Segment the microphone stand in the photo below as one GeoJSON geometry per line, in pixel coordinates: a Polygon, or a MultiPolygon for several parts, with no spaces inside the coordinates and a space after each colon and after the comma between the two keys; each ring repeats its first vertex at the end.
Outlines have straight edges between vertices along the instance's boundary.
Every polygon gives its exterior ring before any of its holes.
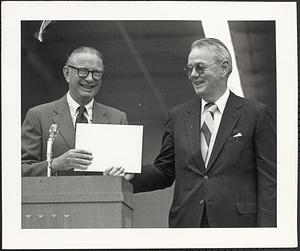
{"type": "Polygon", "coordinates": [[[52,162],[52,147],[54,139],[58,132],[58,128],[57,124],[53,124],[50,126],[49,133],[49,137],[47,143],[47,152],[46,156],[47,164],[47,177],[50,177],[51,175],[52,166],[51,168],[52,162]]]}

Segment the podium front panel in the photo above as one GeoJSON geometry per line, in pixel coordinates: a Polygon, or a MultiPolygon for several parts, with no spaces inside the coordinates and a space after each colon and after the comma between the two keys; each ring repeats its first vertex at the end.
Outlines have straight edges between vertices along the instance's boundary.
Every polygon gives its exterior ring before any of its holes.
{"type": "Polygon", "coordinates": [[[43,228],[128,228],[132,227],[133,208],[133,197],[131,184],[121,177],[107,176],[61,176],[56,177],[26,177],[22,178],[22,228],[32,228],[36,229],[43,228]]]}

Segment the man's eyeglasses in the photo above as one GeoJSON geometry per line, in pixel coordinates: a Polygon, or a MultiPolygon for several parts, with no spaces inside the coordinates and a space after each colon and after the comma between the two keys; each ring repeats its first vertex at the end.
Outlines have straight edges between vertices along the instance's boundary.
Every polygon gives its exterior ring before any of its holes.
{"type": "Polygon", "coordinates": [[[199,75],[202,75],[205,71],[205,69],[212,65],[217,64],[215,61],[214,63],[205,65],[200,63],[198,64],[193,65],[195,66],[189,65],[185,66],[184,69],[184,70],[188,76],[192,76],[191,75],[194,67],[196,71],[199,75]]]}
{"type": "Polygon", "coordinates": [[[91,71],[85,68],[78,68],[71,65],[66,65],[69,67],[77,70],[78,76],[81,78],[85,78],[90,74],[88,73],[92,73],[92,76],[95,81],[98,81],[102,79],[104,75],[104,71],[91,71]]]}

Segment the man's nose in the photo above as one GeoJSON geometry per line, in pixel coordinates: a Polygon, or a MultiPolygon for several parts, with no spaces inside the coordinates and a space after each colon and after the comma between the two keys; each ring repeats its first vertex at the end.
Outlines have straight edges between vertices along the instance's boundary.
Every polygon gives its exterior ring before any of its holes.
{"type": "Polygon", "coordinates": [[[85,79],[87,79],[85,80],[90,82],[94,80],[93,79],[92,72],[89,72],[85,79]]]}
{"type": "Polygon", "coordinates": [[[195,77],[199,76],[199,73],[197,71],[195,67],[193,67],[190,75],[191,77],[195,77]]]}

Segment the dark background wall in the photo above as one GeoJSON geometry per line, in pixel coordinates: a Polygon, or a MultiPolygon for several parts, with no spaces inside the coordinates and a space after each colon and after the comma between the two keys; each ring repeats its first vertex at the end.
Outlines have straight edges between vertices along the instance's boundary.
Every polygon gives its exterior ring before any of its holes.
{"type": "MultiPolygon", "coordinates": [[[[27,110],[31,107],[57,99],[64,95],[68,89],[62,74],[62,69],[70,52],[79,46],[86,45],[95,47],[103,54],[106,73],[100,92],[96,97],[97,101],[117,108],[126,112],[130,124],[144,125],[143,152],[143,163],[151,163],[159,151],[164,124],[167,116],[167,110],[171,107],[184,102],[195,97],[193,89],[185,75],[183,68],[186,64],[190,45],[195,40],[205,36],[202,26],[201,21],[58,21],[51,23],[44,35],[44,42],[40,42],[34,37],[34,33],[39,30],[41,22],[35,21],[23,21],[21,25],[22,48],[21,63],[21,115],[23,123],[27,110]]],[[[245,97],[269,104],[276,118],[276,65],[275,22],[269,21],[229,21],[229,26],[242,86],[245,97]]],[[[172,199],[172,187],[164,190],[135,195],[135,204],[134,227],[167,227],[168,210],[172,199]]]]}

